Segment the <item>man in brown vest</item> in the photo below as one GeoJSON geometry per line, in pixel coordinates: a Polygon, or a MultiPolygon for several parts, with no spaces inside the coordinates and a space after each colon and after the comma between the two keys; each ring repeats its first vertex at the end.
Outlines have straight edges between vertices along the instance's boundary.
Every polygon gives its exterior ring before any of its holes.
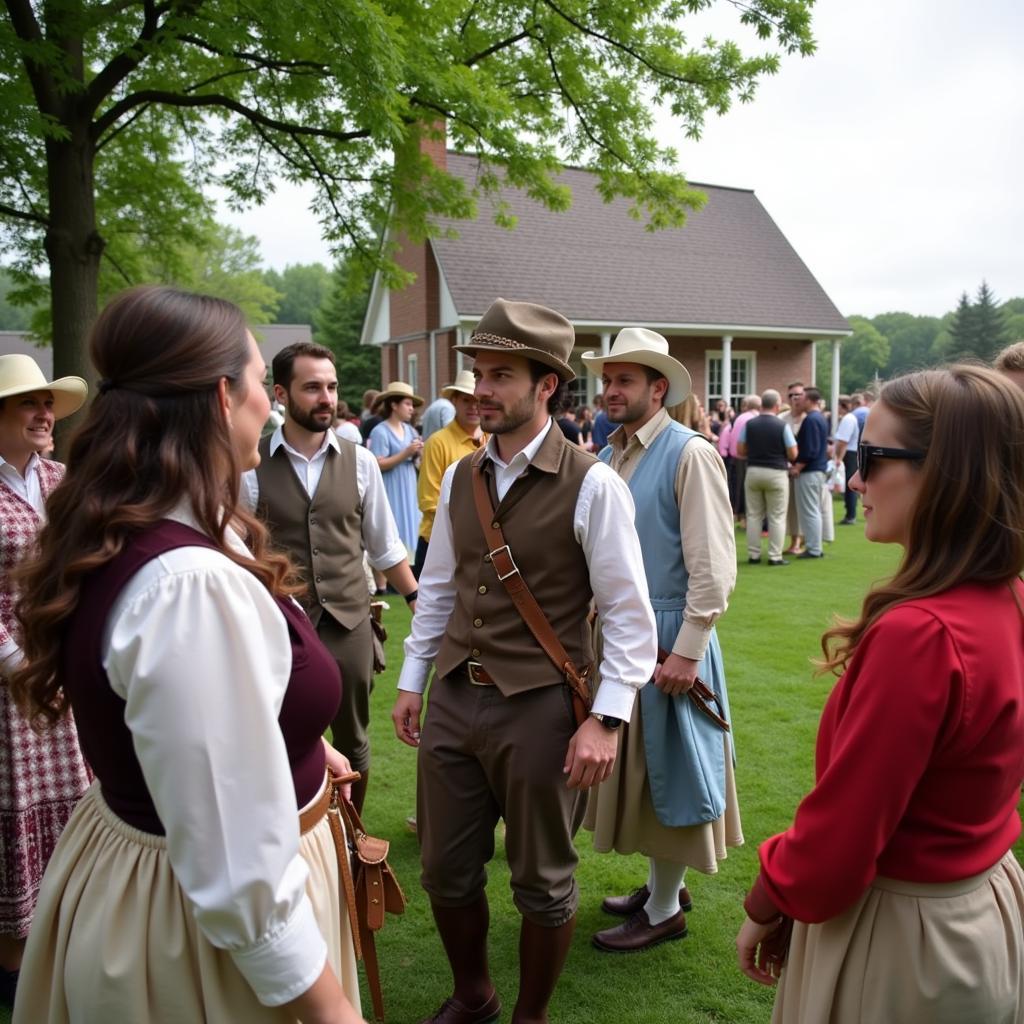
{"type": "Polygon", "coordinates": [[[260,466],[243,477],[243,496],[266,522],[275,545],[284,550],[299,569],[308,587],[302,603],[321,638],[339,664],[343,682],[342,703],[332,727],[333,743],[363,776],[353,787],[353,801],[361,811],[365,796],[370,763],[368,728],[373,659],[368,589],[362,563],[364,548],[373,567],[380,570],[411,605],[416,599],[416,585],[389,506],[377,461],[367,449],[339,438],[333,429],[338,385],[333,354],[325,346],[298,342],[281,350],[273,360],[274,393],[285,408],[285,423],[260,442],[260,466]]]}
{"type": "Polygon", "coordinates": [[[409,639],[392,716],[399,739],[419,748],[417,806],[424,884],[454,977],[454,993],[428,1021],[432,1024],[484,1024],[497,1018],[501,1007],[489,974],[486,946],[489,919],[484,869],[494,852],[494,825],[503,817],[514,900],[523,917],[520,941],[520,984],[513,1024],[542,1024],[571,942],[577,904],[575,835],[584,815],[587,789],[607,777],[616,758],[620,720],[629,718],[637,691],[654,673],[656,640],[628,489],[611,469],[567,441],[549,417],[564,382],[575,378],[568,362],[575,338],[567,319],[539,305],[497,299],[461,350],[473,356],[482,427],[494,436],[479,453],[464,458],[446,471],[420,586],[422,597],[409,639]],[[588,617],[592,597],[603,621],[602,683],[590,714],[577,728],[564,672],[550,660],[513,603],[497,570],[524,579],[572,663],[580,669],[594,661],[588,617]],[[507,548],[488,545],[473,496],[473,473],[479,472],[507,548]],[[437,669],[421,736],[422,696],[432,661],[437,669]]]}

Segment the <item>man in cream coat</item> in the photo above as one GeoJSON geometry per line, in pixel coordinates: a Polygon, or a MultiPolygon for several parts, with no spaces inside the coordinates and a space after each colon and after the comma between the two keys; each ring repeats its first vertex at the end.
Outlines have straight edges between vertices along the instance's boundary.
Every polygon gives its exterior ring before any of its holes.
{"type": "Polygon", "coordinates": [[[592,941],[601,950],[620,952],[641,950],[688,934],[685,913],[692,905],[684,882],[687,866],[711,873],[726,854],[725,846],[742,843],[730,735],[709,711],[729,720],[723,663],[713,623],[725,610],[736,576],[735,544],[725,468],[717,451],[703,437],[671,419],[665,408],[683,402],[690,390],[690,374],[670,354],[667,340],[653,331],[633,327],[620,332],[609,354],[585,353],[582,360],[593,373],[601,374],[608,418],[619,426],[600,456],[626,481],[641,514],[636,520],[661,651],[652,686],[643,688],[623,733],[621,751],[610,778],[598,788],[585,824],[594,830],[595,850],[645,854],[649,859],[648,881],[629,895],[606,898],[603,910],[627,918],[622,924],[598,932],[592,941]],[[715,693],[710,705],[687,695],[698,677],[715,693]]]}

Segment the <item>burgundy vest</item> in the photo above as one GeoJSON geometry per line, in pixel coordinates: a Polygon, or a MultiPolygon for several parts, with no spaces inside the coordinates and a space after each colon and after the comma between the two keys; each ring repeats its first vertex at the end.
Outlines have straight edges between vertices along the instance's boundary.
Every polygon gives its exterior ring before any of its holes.
{"type": "MultiPolygon", "coordinates": [[[[82,752],[100,782],[105,801],[122,820],[143,831],[163,836],[164,828],[155,809],[134,750],[131,734],[125,722],[125,702],[112,690],[102,663],[102,640],[109,613],[125,585],[145,563],[169,551],[186,546],[217,548],[205,535],[185,525],[165,520],[131,538],[119,555],[85,578],[76,609],[67,624],[60,653],[60,682],[71,703],[82,752]]],[[[303,610],[288,598],[275,599],[286,620],[292,651],[292,673],[280,710],[279,721],[293,777],[298,809],[314,798],[323,780],[326,763],[321,736],[334,717],[340,702],[340,678],[336,663],[324,648],[303,610]]],[[[182,672],[202,673],[203,664],[183,663],[182,672]]],[[[245,743],[246,736],[224,736],[224,743],[245,743]]],[[[208,679],[209,687],[217,686],[217,679],[208,679]]],[[[258,792],[259,780],[250,781],[258,792]]]]}

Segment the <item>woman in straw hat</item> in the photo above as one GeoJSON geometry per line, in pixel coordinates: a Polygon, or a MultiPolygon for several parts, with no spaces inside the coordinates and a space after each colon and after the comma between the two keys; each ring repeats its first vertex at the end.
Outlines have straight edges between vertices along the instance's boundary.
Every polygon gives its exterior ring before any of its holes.
{"type": "Polygon", "coordinates": [[[70,815],[89,782],[73,724],[68,718],[53,732],[38,736],[13,704],[6,678],[22,664],[21,634],[14,615],[16,596],[11,574],[35,549],[38,531],[46,518],[45,501],[64,476],[64,465],[42,458],[51,444],[54,421],[76,412],[87,398],[86,381],[74,376],[48,382],[36,362],[27,355],[13,354],[0,357],[0,555],[0,860],[0,967],[2,971],[0,1001],[11,1006],[24,944],[35,907],[44,868],[70,815]]]}
{"type": "Polygon", "coordinates": [[[375,407],[383,418],[369,434],[367,446],[377,458],[381,469],[386,492],[399,533],[411,556],[415,553],[421,513],[418,506],[416,462],[423,448],[423,442],[411,424],[415,409],[423,405],[423,399],[414,394],[411,386],[400,381],[390,383],[377,399],[375,407]]]}
{"type": "Polygon", "coordinates": [[[798,808],[793,826],[760,846],[760,874],[745,903],[748,916],[737,938],[740,966],[754,981],[775,984],[786,945],[786,924],[793,929],[775,1003],[775,1024],[898,1022],[1017,1024],[1024,1020],[1024,874],[1011,849],[1022,831],[1018,807],[1024,767],[1024,583],[1019,579],[1024,553],[1024,394],[993,371],[973,365],[910,374],[888,383],[868,417],[851,486],[863,496],[867,539],[904,548],[894,578],[870,590],[857,621],[840,622],[823,635],[824,667],[843,672],[824,708],[817,741],[816,785],[798,808]]]}
{"type": "Polygon", "coordinates": [[[351,931],[337,892],[345,840],[334,845],[325,763],[343,772],[348,764],[321,739],[339,704],[338,668],[295,601],[288,562],[268,552],[266,530],[239,506],[240,475],[259,461],[257,444],[269,410],[263,360],[238,308],[219,299],[151,286],[122,293],[104,309],[92,331],[89,355],[103,378],[87,418],[72,440],[69,472],[51,501],[38,561],[25,580],[18,616],[25,626],[26,666],[11,680],[14,693],[39,724],[60,720],[73,707],[83,749],[97,777],[69,821],[47,870],[23,965],[14,1019],[21,1024],[130,1021],[355,1024],[361,1020],[351,931]]]}

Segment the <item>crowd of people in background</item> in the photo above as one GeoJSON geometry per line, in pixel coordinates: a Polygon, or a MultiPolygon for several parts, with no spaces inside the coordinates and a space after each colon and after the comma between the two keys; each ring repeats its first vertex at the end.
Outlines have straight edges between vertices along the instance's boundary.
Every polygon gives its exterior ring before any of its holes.
{"type": "Polygon", "coordinates": [[[1018,1024],[1024,1017],[1024,873],[1014,857],[1024,748],[1024,449],[1024,374],[1024,341],[1004,349],[991,368],[967,365],[913,373],[823,407],[820,390],[799,380],[705,410],[664,336],[640,327],[621,330],[608,352],[582,356],[597,391],[590,406],[569,395],[574,329],[556,310],[497,299],[459,351],[474,360],[429,405],[403,380],[364,393],[358,414],[338,397],[343,370],[326,347],[298,342],[273,358],[273,381],[240,310],[227,301],[151,286],[112,299],[92,328],[89,353],[100,379],[64,466],[52,459],[54,423],[86,404],[88,385],[76,376],[49,381],[29,356],[0,356],[0,995],[20,1024],[162,1019],[358,1024],[363,1018],[345,879],[351,840],[338,803],[364,808],[371,774],[370,691],[383,657],[370,609],[373,595],[399,594],[414,612],[392,717],[397,739],[418,749],[416,828],[431,911],[452,971],[452,996],[423,1024],[491,1024],[502,1012],[487,960],[486,868],[503,817],[515,905],[522,918],[516,1024],[542,1024],[572,942],[577,906],[575,831],[590,828],[597,853],[644,854],[648,877],[629,894],[608,894],[600,907],[622,921],[590,936],[600,952],[642,951],[687,935],[688,869],[710,873],[742,838],[730,700],[716,628],[737,580],[736,536],[745,532],[747,563],[774,566],[822,558],[837,525],[864,524],[866,538],[903,549],[895,576],[868,592],[859,616],[824,633],[822,667],[840,676],[820,720],[815,783],[787,830],[764,841],[736,943],[740,970],[777,989],[774,1024],[884,1020],[1018,1024]]]}

